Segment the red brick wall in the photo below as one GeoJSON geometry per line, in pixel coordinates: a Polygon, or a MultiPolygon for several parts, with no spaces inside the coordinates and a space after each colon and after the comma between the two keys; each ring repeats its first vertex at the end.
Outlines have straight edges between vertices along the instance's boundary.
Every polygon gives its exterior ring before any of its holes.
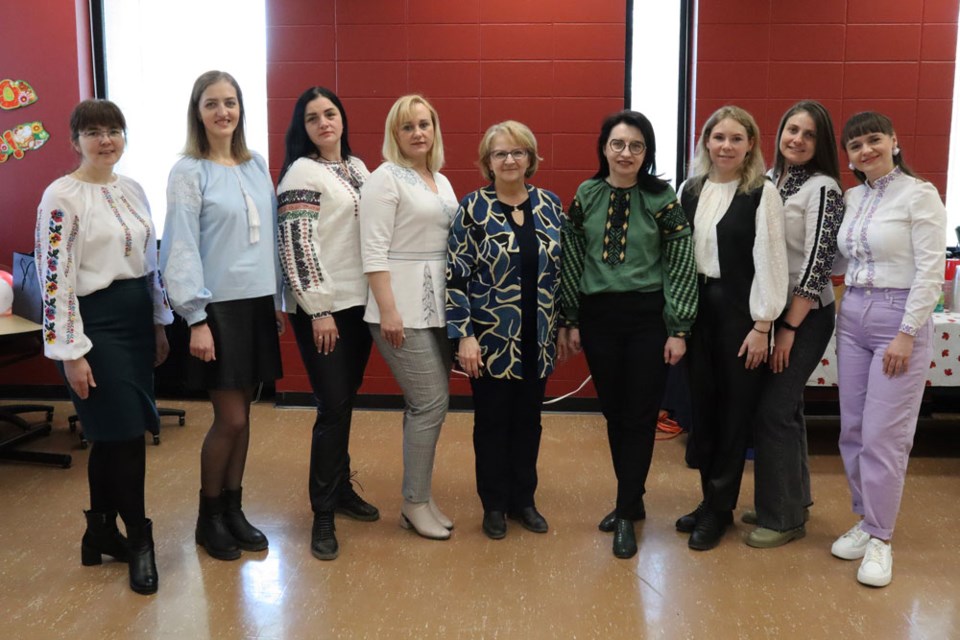
{"type": "MultiPolygon", "coordinates": [[[[762,130],[764,155],[772,162],[776,129],[783,112],[796,100],[808,98],[820,100],[831,113],[838,131],[849,116],[861,110],[879,110],[892,118],[908,163],[945,193],[957,31],[958,0],[808,0],[802,3],[779,0],[699,0],[699,25],[696,91],[696,126],[698,131],[711,112],[723,104],[736,103],[752,112],[762,130]]],[[[849,186],[856,182],[847,171],[844,182],[849,186]]],[[[841,166],[848,164],[841,150],[841,166]]]]}
{"type": "MultiPolygon", "coordinates": [[[[269,0],[268,5],[268,74],[270,165],[276,175],[283,161],[283,137],[297,95],[315,83],[335,90],[348,113],[352,148],[372,169],[379,165],[385,115],[396,97],[413,91],[425,94],[439,111],[447,159],[446,174],[459,197],[481,186],[482,180],[474,164],[479,140],[487,126],[511,117],[527,123],[536,134],[543,161],[533,183],[555,191],[566,204],[572,197],[577,185],[596,170],[595,141],[602,117],[624,106],[626,0],[603,0],[589,3],[573,0],[269,0]]],[[[310,390],[291,334],[283,339],[285,377],[277,386],[282,391],[310,390]]],[[[373,355],[362,393],[399,393],[388,369],[377,354],[373,355]]],[[[551,380],[550,395],[573,389],[587,374],[581,358],[560,368],[551,380]]],[[[464,379],[454,378],[453,393],[470,393],[464,379]]]]}

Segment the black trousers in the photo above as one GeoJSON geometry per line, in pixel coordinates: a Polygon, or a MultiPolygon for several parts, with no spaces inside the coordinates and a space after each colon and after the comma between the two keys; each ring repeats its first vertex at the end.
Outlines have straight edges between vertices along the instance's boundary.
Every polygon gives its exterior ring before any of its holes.
{"type": "Polygon", "coordinates": [[[538,484],[537,465],[542,430],[541,413],[547,379],[504,380],[482,376],[471,380],[474,405],[474,441],[477,489],[484,511],[502,511],[517,510],[535,505],[534,496],[538,484]]]}
{"type": "Polygon", "coordinates": [[[618,481],[616,507],[617,517],[635,519],[641,517],[643,508],[642,498],[654,448],[658,414],[665,387],[668,367],[664,362],[664,350],[667,334],[663,318],[664,299],[662,293],[632,293],[584,295],[580,310],[581,341],[606,422],[614,470],[618,481]]]}
{"type": "Polygon", "coordinates": [[[689,342],[688,365],[690,374],[694,424],[692,444],[694,460],[700,471],[704,503],[708,508],[718,511],[733,510],[736,506],[743,473],[747,443],[760,397],[766,369],[765,364],[751,370],[744,368],[745,358],[736,356],[740,347],[754,323],[750,315],[730,305],[721,280],[714,280],[700,286],[698,316],[689,342]]]}
{"type": "Polygon", "coordinates": [[[333,351],[328,356],[318,352],[313,339],[312,322],[308,314],[301,309],[290,316],[296,339],[311,385],[317,405],[317,414],[313,429],[310,459],[309,491],[311,506],[314,512],[329,511],[336,508],[341,491],[349,486],[350,464],[348,449],[353,407],[357,393],[363,381],[363,374],[370,355],[372,340],[368,326],[363,320],[364,307],[353,307],[332,314],[338,328],[339,338],[333,351]]]}

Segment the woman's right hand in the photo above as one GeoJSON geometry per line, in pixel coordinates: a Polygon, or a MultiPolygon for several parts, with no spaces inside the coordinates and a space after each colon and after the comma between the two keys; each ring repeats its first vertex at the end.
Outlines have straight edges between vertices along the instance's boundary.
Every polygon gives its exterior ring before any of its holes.
{"type": "Polygon", "coordinates": [[[334,351],[339,336],[336,323],[332,315],[324,317],[312,319],[313,339],[318,352],[327,355],[334,351]]]}
{"type": "Polygon", "coordinates": [[[405,338],[402,318],[398,310],[394,309],[385,311],[381,308],[380,330],[382,336],[395,348],[401,348],[405,338]]]}
{"type": "Polygon", "coordinates": [[[69,385],[79,398],[84,400],[88,398],[90,387],[97,387],[90,366],[84,356],[78,359],[70,361],[63,361],[64,371],[69,385]]]}
{"type": "Polygon", "coordinates": [[[481,352],[477,339],[473,336],[467,336],[459,339],[457,359],[461,367],[467,375],[473,378],[479,378],[482,365],[481,352]]]}
{"type": "Polygon", "coordinates": [[[567,349],[570,356],[574,356],[581,352],[581,344],[579,328],[575,327],[568,328],[567,341],[567,349]]]}
{"type": "Polygon", "coordinates": [[[205,362],[216,361],[214,342],[211,330],[208,325],[205,323],[191,327],[190,341],[189,347],[191,355],[205,362]]]}

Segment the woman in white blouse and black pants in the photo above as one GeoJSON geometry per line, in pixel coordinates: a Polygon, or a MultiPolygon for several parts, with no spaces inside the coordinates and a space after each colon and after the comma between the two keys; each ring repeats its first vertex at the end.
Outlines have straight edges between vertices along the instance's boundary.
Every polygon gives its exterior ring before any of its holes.
{"type": "Polygon", "coordinates": [[[862,559],[857,578],[862,584],[884,587],[892,580],[892,552],[890,544],[898,512],[932,350],[933,324],[931,314],[940,296],[944,275],[946,213],[935,186],[915,176],[905,164],[891,120],[879,113],[863,112],[850,117],[840,138],[856,176],[864,183],[846,192],[846,214],[839,232],[839,250],[846,262],[844,295],[837,324],[838,372],[841,420],[840,450],[852,496],[852,508],[862,519],[832,544],[832,553],[839,558],[862,559]]]}
{"type": "Polygon", "coordinates": [[[85,511],[87,526],[81,544],[82,565],[100,565],[104,554],[129,563],[130,589],[142,594],[156,593],[158,586],[151,521],[145,517],[145,468],[144,431],[159,424],[154,398],[153,368],[165,359],[169,350],[163,327],[173,320],[157,267],[157,239],[145,193],[135,181],[112,173],[125,148],[125,119],[116,104],[105,100],[84,100],[73,110],[70,123],[72,144],[82,159],[76,171],[53,182],[45,191],[38,210],[36,260],[43,292],[43,333],[46,356],[57,361],[91,446],[88,464],[90,511],[85,511]],[[116,524],[118,512],[126,526],[127,538],[122,537],[116,524]]]}
{"type": "Polygon", "coordinates": [[[367,274],[371,293],[365,316],[378,349],[385,359],[404,394],[403,451],[404,463],[402,525],[430,539],[447,539],[454,524],[437,507],[432,498],[431,487],[435,448],[449,402],[448,386],[453,353],[445,329],[445,270],[448,233],[458,202],[448,179],[438,172],[443,163],[443,147],[437,112],[421,95],[399,97],[386,118],[383,152],[385,162],[372,173],[362,189],[360,215],[363,270],[367,274]]]}
{"type": "Polygon", "coordinates": [[[681,203],[693,227],[694,249],[700,285],[698,314],[688,346],[694,421],[693,436],[694,455],[700,472],[703,500],[695,510],[676,521],[677,530],[691,533],[687,546],[698,551],[714,548],[731,522],[740,487],[748,436],[764,379],[761,365],[767,361],[772,324],[783,308],[787,297],[788,275],[781,200],[776,188],[764,176],[759,130],[752,116],[739,107],[729,106],[717,110],[706,122],[697,146],[693,174],[681,187],[681,203]]]}

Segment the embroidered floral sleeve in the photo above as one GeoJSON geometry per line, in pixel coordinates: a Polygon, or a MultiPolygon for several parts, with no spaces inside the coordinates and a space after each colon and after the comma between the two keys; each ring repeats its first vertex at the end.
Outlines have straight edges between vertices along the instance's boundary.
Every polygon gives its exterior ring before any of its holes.
{"type": "Polygon", "coordinates": [[[75,360],[85,355],[92,347],[92,343],[84,333],[82,319],[79,313],[76,286],[79,261],[78,252],[78,239],[80,228],[80,219],[75,210],[73,203],[66,202],[47,191],[44,195],[38,211],[35,260],[41,285],[43,308],[42,324],[45,356],[60,361],[75,360]]]}
{"type": "Polygon", "coordinates": [[[314,233],[320,214],[321,192],[306,188],[293,188],[279,192],[278,229],[279,256],[285,282],[292,292],[299,306],[312,316],[331,311],[333,307],[334,289],[329,273],[323,268],[319,243],[314,242],[314,233]]]}
{"type": "Polygon", "coordinates": [[[167,188],[167,213],[161,250],[161,261],[160,268],[165,277],[169,299],[174,309],[191,325],[206,318],[206,305],[213,296],[205,286],[203,266],[200,254],[200,217],[203,200],[199,171],[195,168],[191,170],[182,160],[171,171],[167,188]]]}
{"type": "Polygon", "coordinates": [[[449,237],[446,264],[446,313],[447,335],[451,340],[474,335],[471,319],[471,306],[468,291],[469,283],[472,276],[478,255],[478,247],[472,232],[474,225],[472,210],[480,195],[479,191],[471,194],[464,199],[454,217],[449,237]]]}
{"type": "Polygon", "coordinates": [[[679,202],[674,200],[654,215],[661,233],[661,240],[663,267],[663,282],[666,305],[664,316],[670,336],[685,337],[694,323],[698,305],[698,292],[692,235],[688,220],[679,202]]]}
{"type": "Polygon", "coordinates": [[[811,192],[811,198],[807,204],[804,219],[806,232],[804,261],[799,280],[792,293],[794,295],[817,301],[823,291],[829,284],[837,249],[837,236],[844,212],[844,199],[839,187],[835,183],[830,186],[825,185],[811,192]]]}
{"type": "Polygon", "coordinates": [[[559,293],[561,326],[579,327],[580,284],[584,268],[584,261],[586,250],[586,241],[584,233],[584,213],[578,197],[575,197],[561,226],[561,243],[563,254],[559,293]]]}

